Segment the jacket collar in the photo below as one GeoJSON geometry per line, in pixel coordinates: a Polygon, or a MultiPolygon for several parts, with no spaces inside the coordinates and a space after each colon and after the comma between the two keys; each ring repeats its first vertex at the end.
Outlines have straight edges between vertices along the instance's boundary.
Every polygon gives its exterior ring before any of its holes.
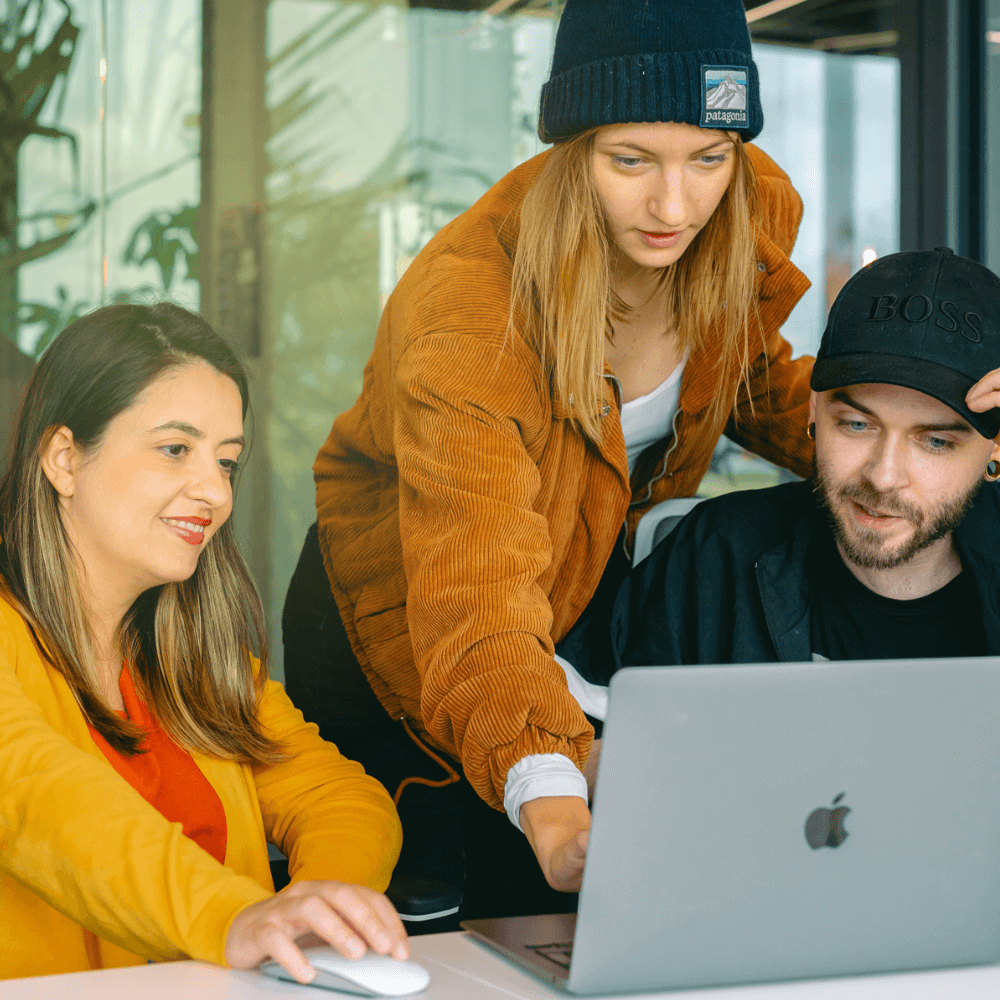
{"type": "MultiPolygon", "coordinates": [[[[828,530],[807,483],[802,485],[802,507],[799,516],[790,522],[788,534],[780,543],[761,555],[756,562],[755,571],[766,622],[779,659],[784,662],[805,662],[812,658],[810,624],[811,590],[806,568],[809,549],[817,531],[828,530]]],[[[1000,485],[987,484],[980,491],[972,507],[954,534],[965,572],[971,572],[979,596],[988,655],[1000,654],[1000,576],[997,569],[1000,550],[1000,485]]]]}
{"type": "MultiPolygon", "coordinates": [[[[758,273],[757,322],[751,325],[757,328],[763,346],[766,330],[777,330],[787,319],[795,305],[810,286],[810,281],[791,261],[787,255],[762,231],[758,230],[756,241],[756,254],[758,273]]],[[[699,412],[709,405],[718,387],[717,346],[710,342],[715,338],[708,338],[709,342],[693,353],[685,372],[679,405],[684,412],[690,414],[699,412]]]]}

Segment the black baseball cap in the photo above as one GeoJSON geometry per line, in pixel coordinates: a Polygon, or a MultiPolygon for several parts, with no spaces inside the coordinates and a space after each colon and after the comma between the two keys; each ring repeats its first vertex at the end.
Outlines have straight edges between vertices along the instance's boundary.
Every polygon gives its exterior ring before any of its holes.
{"type": "Polygon", "coordinates": [[[1000,278],[986,267],[941,246],[933,250],[900,252],[875,260],[850,278],[833,303],[811,378],[811,387],[817,392],[860,383],[888,383],[910,388],[934,397],[956,411],[981,435],[992,440],[1000,431],[1000,407],[976,414],[965,406],[965,396],[975,383],[1000,365],[1000,278]]]}

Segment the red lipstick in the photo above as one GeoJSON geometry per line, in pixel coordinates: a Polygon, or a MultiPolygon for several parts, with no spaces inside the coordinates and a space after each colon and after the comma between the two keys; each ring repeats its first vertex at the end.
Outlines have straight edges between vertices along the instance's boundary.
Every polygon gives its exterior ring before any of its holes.
{"type": "Polygon", "coordinates": [[[682,231],[664,232],[649,232],[640,230],[639,232],[642,239],[649,247],[656,249],[664,249],[672,247],[679,241],[682,231]]]}
{"type": "Polygon", "coordinates": [[[204,528],[211,524],[211,519],[192,516],[161,518],[167,528],[187,543],[193,545],[200,545],[204,540],[204,528]]]}

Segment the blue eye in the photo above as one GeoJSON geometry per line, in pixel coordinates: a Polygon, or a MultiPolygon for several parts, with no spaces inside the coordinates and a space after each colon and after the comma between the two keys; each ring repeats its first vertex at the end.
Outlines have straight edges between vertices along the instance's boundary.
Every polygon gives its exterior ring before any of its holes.
{"type": "Polygon", "coordinates": [[[955,442],[943,438],[931,436],[927,438],[928,447],[933,451],[941,452],[951,450],[955,448],[955,442]]]}
{"type": "Polygon", "coordinates": [[[630,156],[616,155],[612,157],[612,161],[618,166],[629,168],[633,168],[641,164],[643,158],[636,156],[630,156]]]}
{"type": "Polygon", "coordinates": [[[869,425],[867,421],[857,418],[841,418],[836,421],[838,426],[846,431],[853,433],[860,433],[869,429],[869,425]]]}
{"type": "Polygon", "coordinates": [[[706,155],[699,157],[699,162],[703,165],[711,166],[723,163],[727,160],[727,153],[720,153],[718,154],[706,155]]]}

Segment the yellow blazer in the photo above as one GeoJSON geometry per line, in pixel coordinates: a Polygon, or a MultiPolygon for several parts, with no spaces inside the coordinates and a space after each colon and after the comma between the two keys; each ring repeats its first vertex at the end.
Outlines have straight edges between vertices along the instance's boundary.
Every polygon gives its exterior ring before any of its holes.
{"type": "Polygon", "coordinates": [[[111,767],[89,735],[86,721],[64,678],[42,658],[22,617],[0,598],[0,979],[71,972],[190,957],[224,965],[225,934],[239,910],[274,893],[266,845],[270,840],[288,856],[293,880],[333,879],[385,889],[401,849],[401,828],[392,800],[381,785],[319,737],[317,727],[306,723],[278,683],[268,681],[258,711],[265,730],[283,743],[292,756],[282,765],[250,766],[193,753],[194,760],[220,797],[228,824],[225,866],[219,863],[150,805],[111,767]]]}

